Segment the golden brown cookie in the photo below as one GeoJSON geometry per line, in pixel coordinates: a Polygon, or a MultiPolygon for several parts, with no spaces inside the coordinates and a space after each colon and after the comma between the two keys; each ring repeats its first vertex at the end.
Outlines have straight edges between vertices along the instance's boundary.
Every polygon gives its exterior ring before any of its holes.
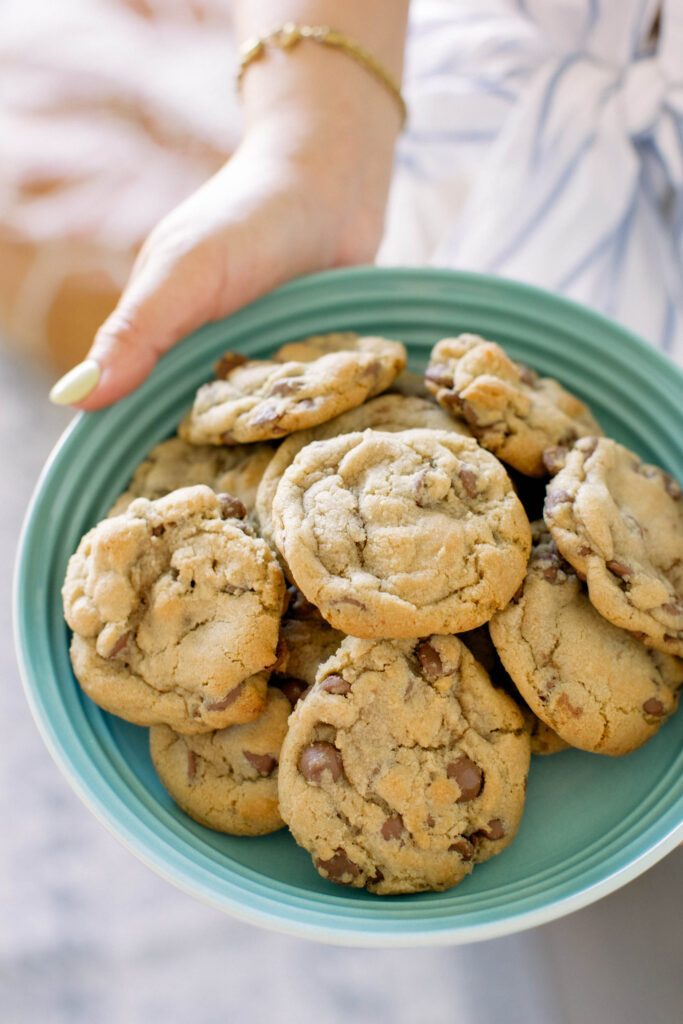
{"type": "Polygon", "coordinates": [[[529,744],[520,713],[510,698],[492,686],[485,672],[456,637],[431,637],[425,640],[365,641],[347,637],[335,655],[321,666],[314,689],[293,711],[280,757],[280,810],[297,842],[309,851],[319,872],[331,880],[381,894],[442,890],[458,883],[480,862],[505,849],[516,833],[522,813],[529,762],[529,744]]]}
{"type": "Polygon", "coordinates": [[[547,446],[570,443],[582,436],[602,434],[601,429],[584,403],[568,392],[554,379],[540,377],[531,369],[510,359],[500,346],[475,335],[463,334],[456,338],[443,339],[434,347],[425,377],[426,384],[441,404],[459,418],[464,419],[481,444],[522,473],[532,476],[545,476],[547,471],[541,458],[547,446]]]}
{"type": "Polygon", "coordinates": [[[217,493],[227,493],[241,501],[250,515],[255,511],[256,492],[264,472],[276,449],[266,444],[240,445],[229,448],[209,445],[192,445],[175,436],[154,447],[136,470],[126,491],[120,496],[109,514],[117,515],[124,511],[135,497],[144,497],[154,501],[180,488],[202,484],[210,487],[217,493]]]}
{"type": "Polygon", "coordinates": [[[590,600],[601,615],[616,625],[631,632],[646,645],[683,657],[683,503],[680,486],[671,476],[658,467],[643,463],[636,454],[611,439],[584,438],[568,453],[564,467],[549,483],[543,516],[561,553],[587,583],[590,600]]]}
{"type": "Polygon", "coordinates": [[[273,504],[274,536],[299,588],[333,626],[350,635],[383,638],[457,632],[476,627],[489,619],[494,611],[505,606],[523,579],[531,540],[528,520],[500,463],[470,438],[432,429],[388,433],[369,430],[311,444],[302,450],[280,480],[273,504]]]}
{"type": "Polygon", "coordinates": [[[214,732],[190,736],[178,733],[166,725],[153,726],[150,730],[150,753],[159,778],[175,802],[194,820],[211,829],[232,834],[249,836],[266,834],[284,826],[278,808],[278,767],[281,745],[287,730],[290,703],[278,689],[268,687],[266,708],[257,719],[246,724],[234,725],[214,732]]]}
{"type": "Polygon", "coordinates": [[[219,379],[200,388],[191,411],[180,425],[179,434],[186,441],[196,444],[233,444],[277,438],[325,422],[384,390],[405,365],[406,353],[401,343],[381,338],[334,335],[332,340],[314,339],[286,346],[277,353],[272,361],[250,360],[236,353],[227,353],[216,367],[219,379]]]}
{"type": "Polygon", "coordinates": [[[618,756],[629,752],[644,744],[677,707],[679,690],[683,681],[683,661],[644,646],[627,632],[611,624],[594,609],[573,569],[561,556],[542,523],[535,525],[535,542],[524,585],[507,608],[495,615],[488,626],[503,664],[534,713],[574,747],[594,752],[618,756]]]}
{"type": "Polygon", "coordinates": [[[316,427],[295,433],[283,441],[265,470],[258,489],[256,502],[257,514],[261,532],[265,539],[274,544],[272,525],[272,502],[282,475],[302,448],[316,441],[325,440],[345,434],[371,429],[393,432],[416,428],[425,428],[452,431],[467,436],[471,436],[466,426],[459,424],[431,401],[416,397],[405,397],[399,394],[383,394],[316,427]]]}
{"type": "Polygon", "coordinates": [[[256,717],[264,707],[266,679],[261,673],[274,663],[285,587],[282,574],[270,549],[235,512],[235,499],[218,496],[205,485],[175,491],[155,502],[137,498],[122,515],[102,521],[84,537],[69,563],[63,594],[65,617],[74,633],[71,650],[73,669],[84,690],[103,708],[139,725],[164,723],[186,733],[207,731],[256,717]]]}

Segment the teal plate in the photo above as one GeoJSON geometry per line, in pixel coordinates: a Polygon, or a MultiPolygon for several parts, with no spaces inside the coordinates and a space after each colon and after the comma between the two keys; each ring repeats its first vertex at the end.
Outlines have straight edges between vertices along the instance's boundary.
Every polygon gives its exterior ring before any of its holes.
{"type": "Polygon", "coordinates": [[[286,831],[253,840],[220,835],[195,824],[174,806],[156,778],[148,753],[146,731],[102,712],[82,694],[71,671],[60,593],[68,559],[83,533],[105,514],[149,449],[173,432],[198,386],[211,376],[212,362],[227,348],[262,357],[283,343],[314,333],[348,329],[400,338],[408,345],[411,369],[422,370],[432,344],[441,337],[469,330],[502,342],[511,355],[560,380],[589,403],[607,432],[683,480],[683,375],[661,355],[610,321],[574,304],[529,287],[484,276],[434,270],[382,270],[365,268],[325,273],[292,282],[222,322],[208,325],[178,345],[137,392],[107,411],[80,416],[62,438],[42,474],[25,523],[18,560],[15,593],[16,638],[28,699],[46,744],[73,787],[98,818],[137,856],[180,888],[248,922],[319,940],[359,945],[445,944],[491,938],[548,921],[596,900],[640,874],[683,840],[683,715],[674,716],[645,747],[625,758],[615,759],[573,751],[534,760],[520,833],[505,854],[480,866],[459,887],[444,893],[381,898],[322,880],[286,831]]]}

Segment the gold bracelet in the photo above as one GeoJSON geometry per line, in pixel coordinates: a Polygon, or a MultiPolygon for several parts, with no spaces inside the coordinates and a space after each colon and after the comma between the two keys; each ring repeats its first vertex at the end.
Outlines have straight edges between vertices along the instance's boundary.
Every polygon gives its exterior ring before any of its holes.
{"type": "Polygon", "coordinates": [[[274,46],[287,52],[305,39],[309,39],[320,44],[341,50],[370,72],[378,81],[386,87],[399,105],[403,127],[407,117],[407,108],[398,84],[385,68],[367,51],[356,42],[328,26],[297,25],[293,23],[287,23],[263,36],[245,41],[240,48],[240,61],[236,78],[239,89],[246,70],[253,62],[261,59],[266,55],[268,46],[274,46]]]}

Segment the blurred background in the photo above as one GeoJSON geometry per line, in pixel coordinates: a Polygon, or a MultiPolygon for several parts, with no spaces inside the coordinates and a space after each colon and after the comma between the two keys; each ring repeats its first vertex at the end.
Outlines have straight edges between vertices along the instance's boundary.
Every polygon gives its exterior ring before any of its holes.
{"type": "MultiPolygon", "coordinates": [[[[228,1],[198,0],[3,0],[0,10],[0,483],[0,572],[8,584],[0,590],[0,823],[0,1020],[5,1024],[89,1024],[263,1021],[445,1022],[578,1024],[586,1021],[667,1024],[680,1021],[682,853],[679,849],[637,881],[597,904],[560,921],[520,935],[466,947],[395,951],[338,949],[257,930],[203,906],[156,877],[108,835],[72,793],[42,744],[25,702],[13,653],[9,584],[21,520],[42,464],[71,415],[47,404],[49,383],[85,353],[95,329],[114,305],[139,244],[158,218],[215,171],[235,148],[241,128],[233,84],[235,62],[228,1]]],[[[384,262],[422,262],[436,250],[436,224],[462,206],[484,141],[488,146],[512,99],[489,88],[482,120],[490,137],[466,140],[456,169],[447,180],[439,172],[446,143],[435,128],[419,152],[433,179],[428,195],[422,175],[409,174],[418,131],[401,144],[382,258],[384,262]]],[[[425,78],[425,62],[413,57],[407,83],[426,132],[434,102],[465,95],[463,79],[425,78]]],[[[539,45],[527,24],[517,21],[502,33],[517,42],[517,81],[539,45]]],[[[490,46],[491,33],[480,37],[469,58],[490,46]]],[[[436,4],[421,4],[435,26],[436,4]]]]}

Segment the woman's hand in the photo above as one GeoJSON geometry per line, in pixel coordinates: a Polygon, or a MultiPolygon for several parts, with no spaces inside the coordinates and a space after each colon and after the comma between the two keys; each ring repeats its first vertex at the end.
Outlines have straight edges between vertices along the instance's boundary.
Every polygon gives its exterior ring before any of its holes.
{"type": "Polygon", "coordinates": [[[245,137],[234,156],[214,177],[161,221],[145,242],[116,309],[98,331],[88,357],[55,386],[51,399],[89,411],[108,405],[130,392],[146,378],[161,355],[199,325],[225,316],[292,277],[317,270],[372,261],[380,241],[394,146],[401,121],[392,95],[343,53],[328,52],[306,41],[292,54],[277,53],[249,69],[245,78],[245,137]]]}

